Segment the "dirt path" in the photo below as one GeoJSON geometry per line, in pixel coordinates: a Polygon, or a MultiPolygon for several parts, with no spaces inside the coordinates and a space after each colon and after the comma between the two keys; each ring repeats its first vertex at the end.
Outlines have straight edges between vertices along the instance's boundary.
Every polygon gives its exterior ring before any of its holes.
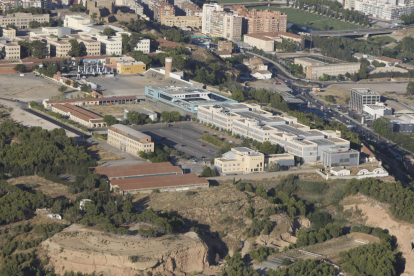
{"type": "Polygon", "coordinates": [[[241,254],[243,258],[250,250],[250,244],[248,240],[245,240],[243,244],[243,249],[242,247],[241,254]]]}
{"type": "Polygon", "coordinates": [[[362,216],[366,220],[365,224],[372,227],[380,227],[384,229],[388,229],[391,235],[395,236],[399,245],[399,249],[403,254],[403,256],[406,260],[404,276],[414,275],[414,253],[411,249],[411,242],[414,241],[414,225],[397,221],[389,215],[387,207],[374,200],[373,200],[361,195],[357,195],[351,199],[357,201],[360,203],[344,205],[344,210],[357,207],[362,211],[362,216]]]}

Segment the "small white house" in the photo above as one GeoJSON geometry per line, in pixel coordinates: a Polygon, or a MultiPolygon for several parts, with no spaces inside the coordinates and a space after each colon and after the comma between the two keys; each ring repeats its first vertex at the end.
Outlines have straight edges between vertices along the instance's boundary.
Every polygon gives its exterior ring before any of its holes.
{"type": "Polygon", "coordinates": [[[272,73],[267,70],[260,70],[258,71],[253,71],[251,75],[255,78],[258,79],[262,80],[263,79],[271,79],[272,77],[272,73]]]}
{"type": "Polygon", "coordinates": [[[49,214],[46,216],[53,219],[57,219],[60,220],[63,218],[58,214],[49,214]]]}
{"type": "Polygon", "coordinates": [[[342,167],[334,167],[330,169],[330,173],[333,175],[338,176],[346,176],[350,175],[350,170],[347,169],[342,167]]]}

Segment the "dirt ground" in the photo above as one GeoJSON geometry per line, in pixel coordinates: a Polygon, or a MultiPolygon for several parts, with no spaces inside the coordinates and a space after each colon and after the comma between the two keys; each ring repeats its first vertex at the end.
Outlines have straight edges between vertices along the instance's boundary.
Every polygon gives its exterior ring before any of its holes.
{"type": "Polygon", "coordinates": [[[91,157],[97,161],[103,162],[104,161],[120,160],[125,159],[122,157],[107,151],[96,145],[92,145],[88,143],[82,142],[80,145],[84,147],[87,152],[91,155],[91,157]]]}
{"type": "Polygon", "coordinates": [[[118,276],[132,276],[143,271],[160,271],[165,275],[182,275],[196,271],[199,272],[208,267],[207,258],[207,247],[201,240],[196,233],[192,232],[176,235],[166,235],[155,238],[143,238],[139,235],[115,236],[78,225],[72,225],[56,235],[42,243],[42,247],[47,250],[50,260],[49,265],[54,267],[56,273],[62,273],[65,271],[76,271],[86,273],[98,272],[99,276],[102,271],[104,275],[118,276]],[[137,261],[134,262],[129,258],[136,255],[137,261]]]}
{"type": "Polygon", "coordinates": [[[52,96],[57,96],[61,94],[58,91],[58,86],[45,81],[39,77],[35,77],[31,74],[26,74],[26,77],[21,77],[17,74],[12,74],[8,75],[0,75],[0,97],[9,98],[15,98],[29,102],[33,100],[40,101],[38,100],[50,98],[52,96]]]}
{"type": "Polygon", "coordinates": [[[388,82],[380,84],[376,84],[362,83],[361,82],[358,84],[337,84],[331,85],[327,88],[326,88],[324,92],[316,92],[319,99],[325,100],[325,95],[332,95],[336,98],[337,104],[345,104],[345,100],[350,96],[350,88],[369,88],[379,93],[384,96],[391,98],[399,98],[401,97],[405,99],[407,98],[403,95],[406,91],[407,83],[396,83],[388,82]]]}
{"type": "Polygon", "coordinates": [[[414,225],[408,223],[395,220],[389,212],[389,205],[381,203],[368,197],[358,194],[358,195],[345,198],[342,203],[344,206],[344,210],[353,208],[355,211],[356,205],[360,211],[361,209],[361,216],[354,216],[350,219],[356,222],[364,222],[364,224],[373,227],[380,227],[389,230],[390,235],[396,236],[399,247],[398,249],[403,253],[403,257],[406,259],[405,272],[401,275],[414,275],[414,253],[411,249],[411,244],[414,240],[414,225]]]}
{"type": "Polygon", "coordinates": [[[87,107],[87,109],[92,111],[103,116],[106,115],[123,115],[124,111],[124,110],[122,107],[118,106],[89,106],[91,107],[87,107]]]}
{"type": "Polygon", "coordinates": [[[67,192],[67,186],[47,180],[41,177],[37,176],[23,176],[21,177],[13,178],[7,181],[11,184],[19,186],[24,185],[29,188],[32,188],[33,190],[42,192],[45,194],[49,195],[53,198],[65,198],[75,199],[76,196],[67,192]]]}

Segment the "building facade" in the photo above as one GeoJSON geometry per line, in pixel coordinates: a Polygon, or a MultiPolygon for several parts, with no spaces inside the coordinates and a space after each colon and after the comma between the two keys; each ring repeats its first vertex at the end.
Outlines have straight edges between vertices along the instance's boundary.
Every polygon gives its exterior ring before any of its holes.
{"type": "Polygon", "coordinates": [[[308,79],[317,80],[322,77],[324,76],[324,74],[331,76],[345,75],[347,73],[353,74],[358,72],[360,68],[360,63],[338,63],[334,64],[328,64],[313,66],[308,66],[306,72],[306,76],[308,79]]]}
{"type": "Polygon", "coordinates": [[[21,59],[20,58],[20,54],[21,48],[19,44],[15,42],[11,42],[3,44],[0,43],[1,50],[4,56],[4,59],[7,60],[12,60],[12,61],[21,59]]]}
{"type": "Polygon", "coordinates": [[[238,148],[233,148],[228,152],[223,154],[222,157],[214,159],[214,168],[224,175],[233,174],[247,174],[259,172],[264,172],[267,166],[272,163],[275,163],[281,166],[294,166],[294,156],[290,154],[271,155],[265,156],[264,154],[245,147],[236,147],[238,148]]]}
{"type": "Polygon", "coordinates": [[[202,24],[202,21],[201,17],[195,16],[163,16],[160,22],[164,25],[172,27],[176,27],[182,29],[189,28],[187,27],[194,28],[200,28],[202,24]]]}
{"type": "Polygon", "coordinates": [[[29,27],[29,22],[32,21],[36,21],[40,23],[49,22],[49,14],[42,14],[20,13],[15,13],[13,14],[8,14],[5,16],[0,16],[0,25],[1,27],[5,27],[9,24],[13,24],[14,25],[19,29],[28,29],[29,27]]]}
{"type": "Polygon", "coordinates": [[[65,15],[64,24],[65,27],[68,27],[75,30],[81,30],[84,28],[92,25],[90,18],[74,14],[76,15],[65,15]]]}
{"type": "Polygon", "coordinates": [[[223,7],[220,5],[216,3],[212,3],[210,4],[205,4],[203,5],[202,16],[202,32],[203,34],[207,34],[211,32],[211,25],[212,13],[215,11],[223,11],[223,7]]]}
{"type": "Polygon", "coordinates": [[[260,105],[248,104],[227,104],[220,106],[199,106],[198,111],[197,118],[203,123],[211,124],[224,130],[231,131],[233,135],[238,135],[243,138],[249,138],[261,142],[269,141],[270,143],[284,148],[286,152],[300,157],[304,162],[321,162],[322,152],[327,150],[333,147],[337,147],[349,149],[350,145],[349,141],[340,138],[340,132],[324,130],[325,131],[316,130],[302,124],[298,124],[296,118],[287,116],[276,116],[269,112],[261,110],[260,105]]]}
{"type": "Polygon", "coordinates": [[[11,38],[15,38],[16,36],[16,30],[12,28],[3,28],[3,37],[11,38]]]}
{"type": "Polygon", "coordinates": [[[210,30],[209,35],[215,37],[221,37],[225,38],[229,40],[237,39],[241,39],[242,35],[242,23],[243,18],[232,13],[223,11],[214,11],[211,13],[210,24],[210,30]]]}
{"type": "Polygon", "coordinates": [[[63,105],[57,104],[52,107],[52,112],[58,113],[71,120],[76,122],[89,128],[104,127],[107,125],[103,120],[103,117],[80,107],[67,103],[63,105]]]}
{"type": "Polygon", "coordinates": [[[154,143],[151,139],[151,136],[145,134],[127,126],[118,124],[116,124],[111,126],[108,130],[108,134],[107,143],[119,149],[124,152],[127,152],[133,155],[138,156],[138,152],[154,152],[154,143]]]}
{"type": "Polygon", "coordinates": [[[251,46],[269,52],[275,51],[276,44],[283,42],[283,40],[287,39],[291,40],[298,45],[302,47],[304,46],[304,41],[301,36],[285,32],[268,32],[264,33],[260,33],[244,34],[244,42],[248,43],[251,46]]]}
{"type": "Polygon", "coordinates": [[[287,14],[279,11],[261,10],[252,9],[250,10],[243,6],[236,5],[233,6],[234,12],[245,19],[244,32],[250,34],[254,33],[277,32],[287,32],[287,14]]]}
{"type": "Polygon", "coordinates": [[[175,10],[174,6],[167,3],[161,2],[157,2],[154,6],[154,21],[162,22],[162,18],[165,16],[175,16],[175,10]]]}
{"type": "Polygon", "coordinates": [[[363,111],[371,116],[373,120],[377,120],[375,119],[385,116],[394,114],[393,113],[392,108],[386,107],[384,103],[379,103],[378,101],[378,103],[373,105],[371,104],[367,104],[363,106],[363,111]]]}
{"type": "Polygon", "coordinates": [[[329,150],[322,152],[322,162],[325,167],[349,166],[355,165],[359,165],[360,156],[360,152],[355,150],[342,148],[330,148],[329,150]]]}
{"type": "Polygon", "coordinates": [[[379,93],[368,88],[351,88],[350,93],[350,100],[349,104],[351,109],[355,109],[354,110],[359,113],[362,113],[364,109],[364,105],[375,105],[380,102],[381,97],[379,93]]]}

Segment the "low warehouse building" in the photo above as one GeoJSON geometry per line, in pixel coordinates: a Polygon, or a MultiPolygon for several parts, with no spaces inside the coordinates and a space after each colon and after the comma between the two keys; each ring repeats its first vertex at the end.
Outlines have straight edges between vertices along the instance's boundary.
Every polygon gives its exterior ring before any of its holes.
{"type": "Polygon", "coordinates": [[[137,96],[115,96],[113,97],[91,98],[68,99],[60,100],[51,100],[47,99],[43,100],[43,106],[46,108],[50,107],[56,104],[64,104],[69,103],[73,105],[81,106],[96,105],[108,105],[119,104],[136,103],[137,101],[137,96]]]}
{"type": "Polygon", "coordinates": [[[199,177],[194,173],[189,174],[166,175],[123,179],[110,180],[110,190],[119,189],[119,193],[122,195],[138,193],[150,193],[157,188],[161,192],[166,192],[181,191],[205,188],[209,188],[209,183],[207,179],[203,177],[199,177]]]}
{"type": "Polygon", "coordinates": [[[107,143],[125,152],[138,156],[138,152],[154,152],[154,143],[152,141],[150,136],[127,126],[119,124],[116,124],[111,126],[108,130],[108,134],[107,143]]]}
{"type": "Polygon", "coordinates": [[[67,103],[63,105],[57,104],[52,107],[52,112],[58,113],[68,118],[73,121],[77,122],[89,128],[101,127],[105,127],[106,123],[103,121],[103,117],[94,113],[77,106],[67,103]]]}
{"type": "Polygon", "coordinates": [[[99,167],[91,168],[91,172],[105,175],[109,180],[124,179],[143,177],[157,176],[166,175],[172,175],[183,174],[182,169],[178,166],[174,166],[169,162],[162,162],[160,163],[136,164],[135,165],[119,166],[99,167]]]}

